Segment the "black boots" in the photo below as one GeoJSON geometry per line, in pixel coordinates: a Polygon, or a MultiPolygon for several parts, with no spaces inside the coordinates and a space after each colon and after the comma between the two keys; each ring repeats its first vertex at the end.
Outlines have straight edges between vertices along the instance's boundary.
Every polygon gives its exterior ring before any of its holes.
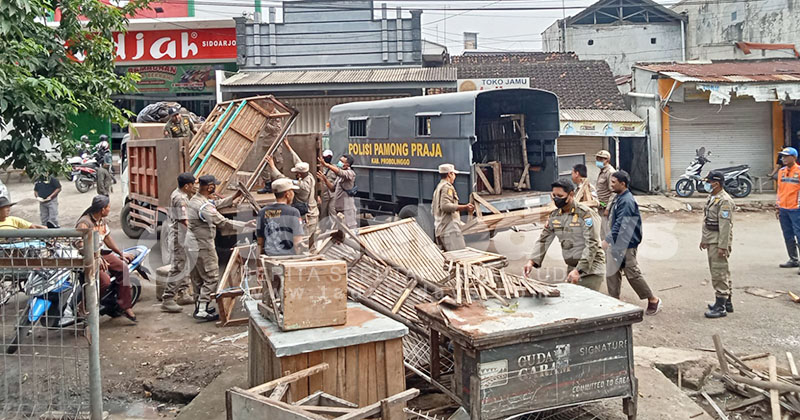
{"type": "Polygon", "coordinates": [[[796,268],[800,267],[800,262],[799,264],[797,260],[791,259],[785,263],[780,264],[779,267],[782,268],[796,268]]]}
{"type": "Polygon", "coordinates": [[[208,303],[197,302],[195,305],[195,310],[193,316],[195,319],[203,321],[215,321],[219,319],[219,315],[215,313],[214,308],[210,307],[208,303]]]}
{"type": "MultiPolygon", "coordinates": [[[[729,296],[726,300],[725,304],[725,308],[727,313],[733,313],[734,309],[732,303],[731,297],[729,296]]],[[[709,304],[707,305],[710,311],[715,305],[709,304]]]]}
{"type": "Polygon", "coordinates": [[[725,297],[716,297],[716,303],[708,309],[710,310],[706,312],[705,315],[706,318],[719,318],[727,316],[726,303],[727,305],[728,299],[725,297]]]}

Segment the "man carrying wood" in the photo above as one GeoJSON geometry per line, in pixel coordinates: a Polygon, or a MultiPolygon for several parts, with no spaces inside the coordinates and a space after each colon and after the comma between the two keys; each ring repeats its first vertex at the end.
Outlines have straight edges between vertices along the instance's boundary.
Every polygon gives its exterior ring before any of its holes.
{"type": "Polygon", "coordinates": [[[605,255],[601,247],[601,236],[600,217],[595,211],[575,201],[575,188],[571,181],[566,179],[561,179],[551,184],[553,201],[557,208],[550,214],[540,237],[536,243],[530,259],[523,268],[523,275],[528,276],[533,268],[540,268],[546,253],[554,238],[558,238],[561,244],[563,258],[568,267],[567,281],[574,284],[579,284],[593,290],[599,290],[605,275],[605,255]]]}
{"type": "Polygon", "coordinates": [[[466,248],[466,244],[461,229],[462,223],[460,217],[460,211],[466,211],[471,212],[475,209],[473,204],[459,204],[459,199],[454,184],[456,177],[456,172],[453,164],[441,164],[438,169],[441,179],[433,194],[432,209],[434,220],[435,236],[437,244],[446,251],[451,251],[466,248]]]}
{"type": "Polygon", "coordinates": [[[587,190],[588,190],[593,200],[598,200],[598,195],[596,189],[588,180],[588,170],[585,164],[577,164],[572,167],[571,177],[573,182],[576,186],[577,190],[576,197],[577,201],[589,201],[584,199],[587,190]]]}
{"type": "MultiPolygon", "coordinates": [[[[328,218],[335,215],[335,211],[333,205],[333,193],[326,187],[327,183],[326,181],[321,181],[320,209],[319,222],[320,231],[324,231],[331,227],[331,222],[328,218]]],[[[330,168],[326,167],[318,172],[318,178],[320,173],[332,184],[336,181],[336,174],[330,168]]],[[[331,164],[333,157],[333,153],[330,149],[323,151],[322,156],[325,163],[331,164]]]]}
{"type": "Polygon", "coordinates": [[[341,155],[341,157],[335,166],[321,158],[318,158],[319,167],[330,169],[336,176],[335,181],[331,182],[322,173],[318,171],[317,176],[320,181],[325,183],[327,187],[333,194],[333,205],[335,214],[342,213],[344,217],[344,223],[347,228],[352,229],[358,228],[357,210],[355,203],[355,197],[357,193],[357,189],[355,184],[356,176],[355,172],[351,167],[354,162],[354,158],[350,155],[341,155]]]}
{"type": "Polygon", "coordinates": [[[710,184],[711,191],[704,209],[704,223],[702,229],[702,238],[699,248],[703,250],[707,250],[709,267],[716,298],[714,305],[709,305],[709,310],[704,314],[708,318],[716,318],[725,317],[728,312],[733,312],[733,307],[731,299],[731,284],[728,257],[730,255],[733,235],[732,228],[733,223],[732,219],[735,206],[734,202],[727,192],[723,189],[724,179],[724,173],[712,170],[706,178],[705,182],[710,184]]]}
{"type": "MultiPolygon", "coordinates": [[[[305,231],[309,236],[308,244],[309,250],[315,241],[317,227],[319,220],[319,208],[316,196],[316,182],[315,177],[310,175],[310,165],[302,160],[291,147],[288,142],[284,142],[284,144],[291,154],[294,166],[291,168],[291,172],[295,174],[297,180],[294,184],[298,187],[294,195],[294,202],[290,201],[288,204],[296,208],[302,217],[305,223],[305,231]]],[[[279,171],[275,165],[272,157],[267,157],[267,161],[269,165],[270,169],[271,178],[273,182],[279,179],[288,178],[279,171]]],[[[277,193],[273,189],[272,193],[277,193]]]]}
{"type": "Polygon", "coordinates": [[[219,316],[213,308],[209,306],[212,296],[216,291],[219,278],[219,264],[215,244],[216,232],[218,228],[223,230],[227,234],[233,234],[247,230],[252,231],[255,226],[255,220],[246,223],[225,218],[216,209],[232,205],[234,199],[241,195],[240,190],[228,197],[217,201],[211,201],[215,197],[216,185],[221,183],[212,175],[204,175],[199,178],[199,188],[197,193],[189,200],[187,212],[189,223],[189,232],[187,236],[187,253],[190,258],[194,256],[194,264],[190,274],[194,289],[195,297],[195,310],[193,316],[197,320],[208,321],[218,320],[219,316]]]}
{"type": "Polygon", "coordinates": [[[170,197],[171,202],[168,214],[169,231],[167,241],[171,253],[169,273],[167,277],[167,284],[162,295],[162,301],[161,310],[165,312],[178,313],[182,311],[181,305],[188,304],[192,301],[186,296],[189,286],[188,277],[186,271],[186,252],[185,245],[188,226],[187,209],[189,201],[196,191],[195,178],[190,172],[180,174],[177,178],[178,186],[172,193],[170,197]]]}

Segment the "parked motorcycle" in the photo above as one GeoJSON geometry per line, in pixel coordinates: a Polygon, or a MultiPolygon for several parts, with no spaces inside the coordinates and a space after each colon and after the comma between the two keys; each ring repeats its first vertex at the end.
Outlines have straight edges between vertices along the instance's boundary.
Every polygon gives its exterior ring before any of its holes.
{"type": "MultiPolygon", "coordinates": [[[[25,285],[25,293],[30,297],[18,321],[15,335],[6,350],[7,355],[16,352],[21,341],[30,334],[33,327],[38,323],[49,329],[59,329],[68,327],[78,322],[77,310],[83,298],[82,272],[69,269],[59,270],[39,270],[30,274],[25,285]]],[[[120,280],[112,277],[111,284],[99,299],[99,314],[114,317],[121,316],[123,312],[117,303],[117,292],[120,280]]],[[[123,250],[136,257],[127,265],[131,274],[135,271],[144,278],[149,280],[149,272],[142,264],[151,249],[140,245],[123,250]]],[[[141,284],[137,276],[130,276],[132,305],[140,299],[142,291],[141,284]]],[[[65,249],[57,252],[62,252],[61,257],[80,258],[77,249],[65,249]]]]}
{"type": "MultiPolygon", "coordinates": [[[[703,177],[701,173],[704,165],[710,162],[709,156],[712,154],[703,147],[696,151],[696,157],[686,169],[685,173],[681,175],[676,183],[675,188],[676,194],[681,197],[691,197],[695,191],[706,193],[711,193],[704,186],[703,177]]],[[[739,198],[747,197],[752,191],[753,183],[749,175],[750,165],[740,165],[736,166],[715,169],[715,171],[722,172],[725,179],[723,189],[734,197],[739,198]]]]}
{"type": "Polygon", "coordinates": [[[72,170],[71,174],[77,190],[81,193],[85,193],[94,188],[97,178],[96,170],[105,162],[111,163],[111,154],[108,142],[104,140],[94,147],[93,153],[89,155],[90,150],[85,149],[80,151],[81,155],[69,159],[68,161],[72,166],[72,170]]]}

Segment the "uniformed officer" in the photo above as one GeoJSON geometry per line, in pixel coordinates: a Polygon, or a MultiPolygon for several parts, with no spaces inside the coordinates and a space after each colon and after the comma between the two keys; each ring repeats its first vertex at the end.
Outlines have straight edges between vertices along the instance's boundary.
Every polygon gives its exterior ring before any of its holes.
{"type": "Polygon", "coordinates": [[[728,260],[731,250],[733,231],[733,214],[735,207],[734,201],[723,188],[724,180],[723,172],[713,171],[705,178],[707,190],[712,189],[704,210],[704,220],[700,250],[707,250],[709,267],[716,298],[715,302],[704,315],[708,318],[718,318],[726,316],[728,312],[733,312],[731,297],[732,290],[728,260]]]}
{"type": "Polygon", "coordinates": [[[433,194],[432,209],[434,220],[435,235],[436,241],[443,250],[448,251],[462,249],[466,247],[465,241],[461,229],[460,211],[465,211],[472,212],[474,209],[474,205],[470,204],[459,205],[459,199],[454,184],[456,177],[456,173],[454,165],[450,164],[441,164],[438,169],[441,179],[433,194]]]}
{"type": "Polygon", "coordinates": [[[196,132],[195,127],[189,116],[181,115],[180,108],[173,108],[170,112],[169,119],[164,128],[164,135],[169,138],[192,137],[196,132]]]}
{"type": "Polygon", "coordinates": [[[228,197],[215,202],[210,199],[215,195],[216,185],[221,183],[212,174],[199,177],[199,190],[189,201],[187,211],[189,223],[189,232],[187,239],[187,253],[194,262],[190,276],[193,284],[195,296],[195,307],[194,318],[205,321],[214,321],[220,316],[209,306],[212,296],[216,291],[219,278],[219,267],[215,244],[216,231],[219,227],[225,235],[235,234],[248,229],[252,231],[255,227],[255,220],[246,223],[227,219],[218,212],[218,208],[223,208],[231,205],[234,199],[240,195],[239,191],[228,197]]]}
{"type": "MultiPolygon", "coordinates": [[[[334,184],[337,178],[336,173],[328,167],[324,167],[317,173],[317,177],[320,181],[321,189],[319,211],[320,209],[319,220],[319,225],[320,231],[324,231],[332,227],[332,223],[328,218],[335,215],[333,192],[327,187],[328,183],[334,184]]],[[[330,149],[322,152],[323,162],[331,164],[333,157],[333,153],[330,149]]]]}
{"type": "Polygon", "coordinates": [[[597,195],[599,202],[599,207],[598,211],[602,219],[602,237],[608,236],[609,226],[610,206],[614,199],[615,195],[611,186],[611,175],[617,170],[610,164],[610,152],[601,149],[596,155],[596,159],[595,164],[600,170],[596,184],[597,195]]]}
{"type": "Polygon", "coordinates": [[[196,191],[195,177],[189,172],[178,175],[178,186],[172,193],[170,199],[171,203],[168,212],[169,231],[167,241],[171,254],[171,266],[167,280],[167,285],[162,295],[161,311],[177,313],[182,311],[181,304],[188,304],[183,298],[188,289],[189,285],[186,269],[186,252],[185,248],[186,236],[188,226],[187,209],[189,201],[196,191]]]}
{"type": "Polygon", "coordinates": [[[533,268],[540,268],[547,250],[552,243],[554,237],[558,237],[561,244],[563,258],[568,267],[568,274],[566,280],[574,284],[578,284],[594,290],[600,290],[605,274],[605,255],[601,247],[601,218],[595,211],[588,207],[575,201],[575,188],[571,181],[562,178],[552,184],[552,197],[557,209],[550,214],[547,222],[535,246],[530,259],[523,268],[523,273],[527,276],[533,268]]]}
{"type": "MultiPolygon", "coordinates": [[[[290,169],[295,175],[297,180],[295,184],[298,188],[294,195],[294,201],[290,204],[299,210],[305,223],[305,231],[309,236],[308,247],[311,248],[316,238],[316,231],[319,220],[319,206],[317,200],[315,177],[310,175],[310,165],[302,160],[291,147],[288,142],[283,143],[289,151],[292,157],[294,166],[290,169]]],[[[280,172],[275,165],[272,157],[267,157],[267,161],[269,165],[271,177],[273,181],[287,177],[280,172]]]]}

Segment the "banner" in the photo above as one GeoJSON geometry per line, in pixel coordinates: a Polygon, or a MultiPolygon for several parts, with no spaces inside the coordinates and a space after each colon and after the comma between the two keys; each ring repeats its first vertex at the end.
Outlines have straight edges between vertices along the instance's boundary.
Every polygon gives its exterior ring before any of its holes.
{"type": "Polygon", "coordinates": [[[459,92],[464,91],[489,90],[507,88],[530,88],[530,79],[527,77],[512,77],[510,78],[496,78],[474,79],[461,79],[457,80],[457,89],[459,92]]]}
{"type": "Polygon", "coordinates": [[[180,65],[160,65],[128,67],[123,70],[128,73],[139,73],[142,79],[136,84],[140,93],[156,92],[163,93],[215,93],[216,82],[215,77],[215,67],[211,65],[202,65],[182,64],[180,65]]]}
{"type": "Polygon", "coordinates": [[[207,28],[205,29],[167,30],[149,31],[133,31],[125,33],[116,33],[112,36],[116,46],[116,63],[143,62],[165,60],[226,60],[235,61],[237,54],[235,28],[207,28]]]}
{"type": "Polygon", "coordinates": [[[612,137],[645,137],[645,122],[632,123],[622,122],[605,122],[583,121],[561,121],[560,135],[579,136],[612,137]]]}

